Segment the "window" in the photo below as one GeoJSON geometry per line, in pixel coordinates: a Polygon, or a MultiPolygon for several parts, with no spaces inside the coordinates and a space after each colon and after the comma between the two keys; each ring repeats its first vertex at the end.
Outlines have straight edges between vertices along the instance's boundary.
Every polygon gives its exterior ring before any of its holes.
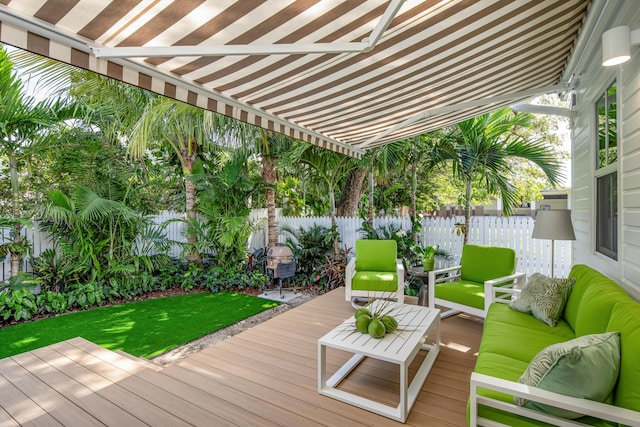
{"type": "Polygon", "coordinates": [[[617,234],[618,218],[617,173],[618,136],[617,127],[617,90],[615,81],[608,88],[601,98],[596,103],[597,127],[597,134],[598,146],[596,164],[596,251],[617,261],[618,253],[618,238],[617,234]]]}

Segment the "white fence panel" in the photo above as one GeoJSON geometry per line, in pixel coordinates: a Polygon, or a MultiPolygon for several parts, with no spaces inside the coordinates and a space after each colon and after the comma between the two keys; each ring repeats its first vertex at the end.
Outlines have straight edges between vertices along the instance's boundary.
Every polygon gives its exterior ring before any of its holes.
{"type": "MultiPolygon", "coordinates": [[[[514,248],[518,258],[518,270],[530,274],[536,272],[551,275],[551,240],[531,239],[534,223],[532,217],[473,217],[469,233],[469,243],[514,248]]],[[[464,217],[438,218],[427,217],[422,220],[422,227],[419,238],[421,244],[437,245],[452,255],[452,261],[438,259],[435,267],[439,268],[449,264],[459,262],[464,239],[455,232],[455,224],[464,221],[464,217]]],[[[307,218],[278,216],[279,231],[278,242],[285,243],[288,238],[296,238],[281,230],[285,226],[294,230],[307,229],[315,225],[331,227],[330,217],[311,217],[307,218]]],[[[350,255],[354,253],[355,241],[364,237],[361,231],[362,219],[355,217],[341,217],[336,219],[342,247],[350,248],[350,255]]],[[[266,210],[258,210],[251,213],[251,221],[256,224],[256,230],[251,236],[247,245],[248,250],[267,247],[267,231],[266,210]]],[[[165,231],[168,238],[180,242],[185,242],[184,229],[186,224],[176,221],[166,223],[172,219],[183,218],[183,214],[175,212],[163,212],[152,219],[157,224],[166,224],[165,231]]],[[[567,277],[572,261],[572,241],[555,241],[555,277],[567,277]]],[[[53,244],[48,234],[42,233],[37,229],[24,229],[24,234],[33,246],[33,255],[38,257],[46,248],[52,248],[53,244]]],[[[389,227],[410,232],[411,222],[409,217],[380,217],[374,219],[374,228],[389,227]]],[[[10,278],[10,260],[8,256],[3,263],[1,281],[10,278]]],[[[181,247],[176,244],[170,248],[169,255],[173,257],[180,257],[181,247]]],[[[10,237],[10,229],[0,229],[0,236],[4,244],[10,237]]],[[[21,271],[31,271],[30,260],[24,259],[21,271]]]]}

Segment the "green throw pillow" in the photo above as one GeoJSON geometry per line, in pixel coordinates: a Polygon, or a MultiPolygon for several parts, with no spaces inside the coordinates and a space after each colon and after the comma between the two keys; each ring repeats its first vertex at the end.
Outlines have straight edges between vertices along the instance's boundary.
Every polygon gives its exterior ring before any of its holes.
{"type": "Polygon", "coordinates": [[[556,278],[551,278],[539,273],[534,273],[523,287],[520,294],[517,299],[512,300],[510,304],[511,308],[517,311],[533,314],[534,317],[542,321],[551,327],[556,325],[563,311],[571,291],[572,287],[575,282],[575,278],[560,279],[556,278]]]}
{"type": "MultiPolygon", "coordinates": [[[[544,349],[533,358],[524,374],[520,377],[519,382],[523,384],[570,396],[604,402],[610,397],[617,381],[620,364],[620,339],[618,331],[600,334],[587,335],[562,343],[552,345],[544,349]]],[[[514,404],[561,417],[574,419],[583,416],[582,414],[531,401],[524,398],[514,397],[514,404]]]]}

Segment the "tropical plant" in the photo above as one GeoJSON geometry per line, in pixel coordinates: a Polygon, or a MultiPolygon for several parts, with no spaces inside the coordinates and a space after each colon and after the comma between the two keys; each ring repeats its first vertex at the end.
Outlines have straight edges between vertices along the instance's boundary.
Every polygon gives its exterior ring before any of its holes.
{"type": "Polygon", "coordinates": [[[46,135],[52,125],[61,123],[68,119],[84,117],[88,112],[79,104],[63,99],[52,98],[46,101],[36,102],[34,98],[25,95],[22,83],[13,68],[13,64],[5,50],[0,47],[0,112],[0,155],[6,158],[9,168],[11,195],[11,216],[13,220],[13,241],[11,245],[4,246],[11,255],[11,272],[14,276],[18,274],[21,259],[27,251],[22,238],[22,228],[26,217],[22,207],[22,202],[24,195],[20,187],[20,170],[25,164],[33,153],[44,149],[46,144],[46,135]]]}
{"type": "MultiPolygon", "coordinates": [[[[303,171],[306,175],[318,178],[325,184],[329,196],[330,206],[330,212],[332,228],[337,229],[336,216],[336,210],[335,191],[341,179],[357,166],[357,160],[347,156],[315,146],[310,145],[302,142],[299,142],[293,145],[292,154],[294,159],[307,166],[303,171]]],[[[339,254],[339,241],[337,233],[334,233],[333,246],[335,255],[339,254]]]]}
{"type": "Polygon", "coordinates": [[[184,179],[185,197],[185,211],[189,226],[187,232],[188,247],[190,251],[187,255],[187,259],[190,264],[203,262],[197,249],[198,235],[191,226],[196,223],[197,210],[196,203],[196,183],[194,179],[194,169],[198,163],[200,155],[216,147],[214,142],[223,143],[236,138],[243,126],[236,120],[177,101],[162,97],[153,99],[147,106],[142,116],[134,128],[131,135],[129,148],[132,156],[141,159],[145,154],[148,148],[159,146],[169,148],[180,162],[184,179]]]}
{"type": "Polygon", "coordinates": [[[302,228],[294,229],[290,227],[282,227],[282,231],[289,234],[286,240],[286,245],[292,250],[293,254],[297,261],[298,276],[296,276],[296,280],[301,280],[306,284],[317,282],[320,278],[324,266],[328,259],[333,253],[333,245],[334,233],[331,228],[315,224],[307,229],[302,228]]]}
{"type": "Polygon", "coordinates": [[[437,141],[431,154],[430,168],[434,168],[446,164],[451,164],[454,178],[465,184],[465,189],[463,201],[465,210],[464,235],[464,243],[467,243],[470,220],[473,185],[481,185],[491,194],[499,195],[503,202],[503,214],[511,215],[520,202],[508,177],[512,175],[508,158],[521,158],[532,162],[540,168],[553,186],[557,185],[561,176],[561,164],[549,144],[541,140],[531,140],[518,133],[518,128],[525,128],[531,124],[532,115],[523,113],[515,114],[507,107],[458,123],[446,137],[437,141]]]}

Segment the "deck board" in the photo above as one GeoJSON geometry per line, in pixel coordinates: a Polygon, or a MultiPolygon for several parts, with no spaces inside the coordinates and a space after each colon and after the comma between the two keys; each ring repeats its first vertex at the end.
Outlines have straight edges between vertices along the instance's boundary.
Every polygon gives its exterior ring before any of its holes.
{"type": "MultiPolygon", "coordinates": [[[[130,425],[281,426],[391,426],[403,424],[318,394],[317,389],[317,340],[354,313],[350,304],[344,300],[344,289],[338,289],[317,298],[163,369],[156,369],[146,362],[107,350],[80,338],[70,340],[0,361],[0,427],[21,425],[46,426],[130,425]]],[[[460,426],[466,424],[466,406],[469,390],[469,378],[475,362],[483,324],[476,319],[459,315],[442,320],[442,349],[406,422],[407,426],[460,426]]],[[[366,359],[339,387],[387,403],[398,402],[398,366],[385,362],[366,359]]],[[[334,349],[328,352],[328,370],[336,370],[350,355],[334,349]]],[[[424,356],[422,351],[410,368],[410,376],[414,375],[419,363],[424,356]]]]}

